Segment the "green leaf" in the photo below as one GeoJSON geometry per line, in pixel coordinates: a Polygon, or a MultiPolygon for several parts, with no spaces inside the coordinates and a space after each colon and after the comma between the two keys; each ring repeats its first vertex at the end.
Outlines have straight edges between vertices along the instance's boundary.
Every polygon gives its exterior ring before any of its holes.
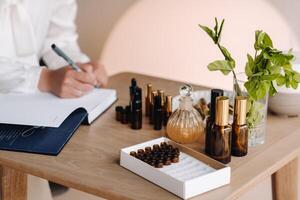
{"type": "Polygon", "coordinates": [[[291,86],[293,89],[297,89],[298,87],[298,82],[294,80],[291,81],[291,86]]]}
{"type": "Polygon", "coordinates": [[[222,20],[219,31],[217,33],[218,36],[217,43],[220,43],[222,30],[223,30],[223,26],[225,21],[225,19],[222,19],[222,20]]]}
{"type": "Polygon", "coordinates": [[[285,76],[281,76],[277,78],[276,81],[277,85],[279,86],[283,86],[286,82],[285,76]]]}
{"type": "Polygon", "coordinates": [[[233,61],[233,63],[232,67],[234,68],[235,66],[235,62],[228,50],[223,46],[220,46],[221,50],[223,53],[225,57],[225,59],[229,61],[233,61]]]}
{"type": "Polygon", "coordinates": [[[259,50],[260,48],[258,44],[258,39],[259,35],[263,32],[260,30],[256,30],[255,33],[255,42],[254,46],[255,50],[259,50]]]}
{"type": "Polygon", "coordinates": [[[279,74],[271,74],[269,75],[264,75],[262,76],[262,80],[265,80],[272,81],[276,79],[281,75],[279,74]]]}
{"type": "Polygon", "coordinates": [[[219,60],[215,61],[209,64],[207,67],[210,71],[219,71],[217,70],[221,71],[224,75],[228,75],[232,70],[232,68],[229,61],[225,60],[219,60]]]}
{"type": "Polygon", "coordinates": [[[203,26],[199,24],[199,27],[208,34],[215,43],[216,43],[217,39],[217,37],[213,31],[208,27],[207,26],[203,26]]]}
{"type": "Polygon", "coordinates": [[[295,73],[293,76],[293,79],[299,83],[300,83],[300,73],[296,72],[295,73]]]}
{"type": "Polygon", "coordinates": [[[255,42],[254,46],[255,50],[262,50],[268,47],[273,47],[273,44],[271,39],[268,34],[260,30],[257,30],[255,33],[255,42]]]}
{"type": "Polygon", "coordinates": [[[218,21],[216,17],[215,18],[215,24],[214,31],[217,36],[219,36],[218,33],[218,21]]]}
{"type": "Polygon", "coordinates": [[[246,63],[245,72],[248,77],[252,76],[254,67],[254,61],[251,55],[247,54],[248,62],[246,63]]]}
{"type": "Polygon", "coordinates": [[[263,46],[264,48],[269,47],[273,47],[273,43],[271,39],[267,33],[266,32],[263,40],[263,46]]]}
{"type": "Polygon", "coordinates": [[[268,81],[261,81],[257,82],[256,98],[256,100],[259,100],[264,98],[269,90],[270,84],[270,82],[268,81]]]}
{"type": "Polygon", "coordinates": [[[248,93],[251,98],[256,99],[256,85],[255,80],[250,80],[252,79],[248,80],[247,83],[246,81],[244,85],[247,90],[248,93]]]}
{"type": "Polygon", "coordinates": [[[263,75],[265,73],[261,72],[258,72],[254,74],[253,73],[252,77],[259,77],[263,75]]]}
{"type": "Polygon", "coordinates": [[[269,89],[269,94],[270,96],[274,96],[277,92],[276,88],[274,86],[272,81],[269,89]]]}

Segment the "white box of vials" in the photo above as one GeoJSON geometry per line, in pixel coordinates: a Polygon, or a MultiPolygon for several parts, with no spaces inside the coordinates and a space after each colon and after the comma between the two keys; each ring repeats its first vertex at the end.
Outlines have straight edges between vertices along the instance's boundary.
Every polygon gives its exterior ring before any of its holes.
{"type": "Polygon", "coordinates": [[[164,137],[152,140],[129,147],[121,149],[120,154],[120,165],[129,170],[160,186],[165,189],[182,198],[187,199],[225,185],[230,183],[231,168],[198,152],[172,141],[164,137]],[[179,148],[180,151],[179,162],[164,166],[163,168],[156,168],[130,155],[130,151],[136,151],[139,149],[144,149],[149,146],[151,147],[155,144],[160,144],[161,142],[165,142],[175,147],[179,148]]]}

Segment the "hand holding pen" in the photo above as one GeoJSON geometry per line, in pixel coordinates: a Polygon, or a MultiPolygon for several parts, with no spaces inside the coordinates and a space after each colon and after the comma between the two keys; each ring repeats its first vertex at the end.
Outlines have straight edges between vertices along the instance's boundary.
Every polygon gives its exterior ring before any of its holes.
{"type": "Polygon", "coordinates": [[[64,59],[73,69],[74,70],[78,72],[82,71],[81,70],[80,67],[77,66],[76,63],[59,48],[54,44],[52,44],[51,47],[56,54],[64,59]]]}
{"type": "MultiPolygon", "coordinates": [[[[87,68],[89,69],[88,65],[91,65],[92,68],[91,70],[86,70],[84,71],[89,72],[93,71],[92,74],[93,72],[96,76],[97,81],[95,85],[95,88],[99,88],[101,84],[102,86],[106,85],[107,81],[107,77],[106,72],[104,68],[101,64],[93,62],[89,62],[91,63],[83,64],[80,66],[84,69],[87,68]],[[96,69],[93,70],[93,69],[94,68],[96,69]]],[[[59,56],[63,58],[75,71],[80,72],[81,70],[79,66],[68,56],[59,48],[54,44],[51,45],[51,46],[54,51],[59,56]]]]}
{"type": "Polygon", "coordinates": [[[43,68],[42,69],[38,86],[39,89],[44,92],[50,92],[62,98],[73,98],[80,97],[84,95],[93,90],[95,85],[97,84],[97,80],[94,71],[93,67],[90,65],[83,65],[77,66],[71,59],[67,61],[69,65],[61,68],[52,70],[53,69],[43,68]],[[77,69],[75,71],[76,65],[77,69]]]}

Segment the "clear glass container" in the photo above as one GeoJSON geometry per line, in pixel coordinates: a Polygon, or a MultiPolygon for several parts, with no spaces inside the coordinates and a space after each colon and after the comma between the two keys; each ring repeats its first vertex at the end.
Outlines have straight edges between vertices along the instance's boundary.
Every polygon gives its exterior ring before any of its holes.
{"type": "Polygon", "coordinates": [[[179,102],[180,100],[179,108],[175,110],[168,120],[166,131],[168,137],[176,142],[184,144],[198,142],[203,135],[204,129],[203,121],[199,113],[193,106],[192,94],[193,90],[190,85],[185,85],[180,88],[179,92],[181,96],[179,102]]]}
{"type": "MultiPolygon", "coordinates": [[[[267,125],[267,119],[268,97],[268,91],[267,94],[263,99],[257,101],[249,100],[247,102],[247,118],[246,118],[248,129],[248,146],[250,147],[254,147],[261,144],[264,144],[265,140],[267,125]]],[[[244,86],[245,83],[247,79],[247,77],[245,73],[238,73],[237,76],[237,83],[243,95],[244,96],[248,96],[247,90],[244,86]]],[[[235,81],[233,84],[234,92],[237,93],[237,87],[235,81]]]]}

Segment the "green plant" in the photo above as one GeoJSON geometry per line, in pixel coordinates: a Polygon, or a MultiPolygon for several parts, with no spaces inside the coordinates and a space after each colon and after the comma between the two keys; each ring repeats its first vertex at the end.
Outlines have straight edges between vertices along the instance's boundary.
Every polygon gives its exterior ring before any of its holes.
{"type": "MultiPolygon", "coordinates": [[[[247,80],[244,85],[248,93],[248,105],[247,122],[249,127],[255,126],[262,118],[259,113],[260,105],[255,102],[266,97],[267,93],[271,96],[273,96],[278,92],[274,86],[275,84],[289,88],[291,87],[295,89],[297,88],[300,81],[300,74],[294,70],[293,70],[291,62],[294,58],[291,50],[285,53],[273,47],[273,43],[268,34],[258,29],[255,33],[255,41],[254,45],[255,53],[254,57],[247,53],[247,62],[245,68],[245,72],[247,76],[247,80]]],[[[221,71],[225,76],[232,72],[234,78],[237,95],[242,95],[242,93],[237,82],[236,74],[234,70],[235,66],[235,61],[227,49],[220,44],[220,39],[224,24],[224,18],[222,21],[220,27],[217,18],[215,18],[215,25],[213,29],[206,26],[199,25],[201,29],[207,33],[223,54],[225,58],[224,60],[217,60],[211,63],[207,66],[210,71],[221,71]]]]}

